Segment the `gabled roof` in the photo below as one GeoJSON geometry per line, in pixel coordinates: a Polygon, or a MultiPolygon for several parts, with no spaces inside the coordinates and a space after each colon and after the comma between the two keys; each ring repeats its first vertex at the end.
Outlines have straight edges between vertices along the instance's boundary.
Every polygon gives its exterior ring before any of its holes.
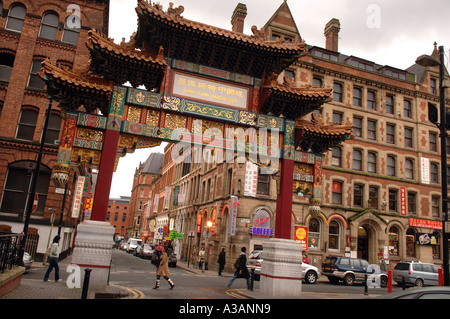
{"type": "Polygon", "coordinates": [[[282,26],[282,28],[286,30],[290,33],[295,33],[302,39],[298,28],[296,24],[291,11],[288,5],[286,0],[283,1],[283,2],[277,10],[267,22],[264,26],[265,31],[270,27],[277,27],[282,26]]]}
{"type": "Polygon", "coordinates": [[[163,164],[164,158],[164,154],[160,153],[151,153],[143,165],[142,172],[143,173],[158,175],[161,175],[161,169],[163,164]]]}

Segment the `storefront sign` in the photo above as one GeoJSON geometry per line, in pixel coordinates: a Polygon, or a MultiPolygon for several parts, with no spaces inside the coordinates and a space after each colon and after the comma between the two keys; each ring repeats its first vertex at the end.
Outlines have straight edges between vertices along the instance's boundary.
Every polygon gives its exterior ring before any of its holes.
{"type": "Polygon", "coordinates": [[[430,184],[430,162],[428,158],[421,158],[421,182],[424,184],[430,184]]]}
{"type": "Polygon", "coordinates": [[[303,251],[307,251],[308,249],[308,227],[306,226],[295,226],[294,240],[301,243],[302,245],[303,251]]]}
{"type": "Polygon", "coordinates": [[[409,225],[413,227],[418,227],[434,229],[442,229],[442,222],[438,221],[428,220],[422,219],[410,218],[409,221],[409,225]]]}
{"type": "Polygon", "coordinates": [[[229,234],[231,235],[235,235],[236,228],[237,212],[237,207],[239,203],[238,198],[238,197],[233,195],[230,199],[230,207],[229,226],[229,234]]]}
{"type": "Polygon", "coordinates": [[[248,161],[247,160],[246,167],[245,180],[244,191],[244,195],[247,196],[251,196],[255,197],[256,195],[257,190],[258,174],[258,166],[255,164],[248,161]]]}
{"type": "Polygon", "coordinates": [[[437,236],[431,234],[423,233],[416,233],[416,244],[421,245],[437,245],[438,243],[438,241],[437,236]]]}
{"type": "Polygon", "coordinates": [[[83,188],[84,188],[85,178],[84,176],[79,176],[75,187],[75,191],[72,208],[72,213],[71,217],[74,218],[78,218],[82,204],[83,188]]]}
{"type": "Polygon", "coordinates": [[[407,206],[406,208],[407,200],[406,189],[405,187],[401,187],[400,190],[400,206],[401,214],[402,216],[406,216],[407,206]]]}
{"type": "Polygon", "coordinates": [[[201,210],[199,210],[197,218],[197,233],[199,234],[201,233],[202,223],[203,211],[201,210]]]}
{"type": "Polygon", "coordinates": [[[256,227],[252,227],[252,234],[253,236],[268,237],[272,237],[274,233],[274,229],[272,228],[256,227]]]}

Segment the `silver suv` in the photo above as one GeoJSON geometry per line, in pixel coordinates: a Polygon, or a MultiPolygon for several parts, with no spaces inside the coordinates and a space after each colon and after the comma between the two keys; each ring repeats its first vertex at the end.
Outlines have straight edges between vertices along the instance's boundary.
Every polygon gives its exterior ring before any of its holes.
{"type": "Polygon", "coordinates": [[[433,264],[429,263],[425,263],[409,261],[400,262],[396,265],[394,269],[393,278],[396,283],[401,286],[404,280],[405,285],[412,285],[416,286],[421,287],[425,285],[439,285],[439,267],[433,264]]]}

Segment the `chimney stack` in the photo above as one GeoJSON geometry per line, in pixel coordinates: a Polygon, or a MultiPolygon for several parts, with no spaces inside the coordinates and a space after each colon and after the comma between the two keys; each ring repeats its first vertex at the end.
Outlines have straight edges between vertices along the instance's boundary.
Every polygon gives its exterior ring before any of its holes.
{"type": "Polygon", "coordinates": [[[340,27],[340,23],[338,19],[332,18],[326,25],[324,30],[324,34],[326,38],[326,49],[332,51],[338,52],[338,43],[340,27]]]}
{"type": "Polygon", "coordinates": [[[239,3],[235,9],[232,16],[231,21],[232,27],[232,31],[236,32],[243,33],[244,27],[244,21],[247,14],[247,8],[245,4],[239,3]]]}

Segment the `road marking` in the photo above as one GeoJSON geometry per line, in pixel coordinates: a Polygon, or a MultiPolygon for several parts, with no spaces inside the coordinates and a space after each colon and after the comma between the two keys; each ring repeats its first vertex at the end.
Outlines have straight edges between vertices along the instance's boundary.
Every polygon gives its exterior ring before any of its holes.
{"type": "Polygon", "coordinates": [[[232,297],[239,299],[249,299],[244,296],[239,294],[239,289],[228,289],[226,292],[226,294],[232,297]]]}
{"type": "Polygon", "coordinates": [[[124,298],[122,299],[143,299],[145,298],[145,294],[142,292],[136,289],[133,289],[128,287],[116,285],[110,285],[112,286],[124,289],[128,291],[133,295],[132,297],[124,298]]]}

